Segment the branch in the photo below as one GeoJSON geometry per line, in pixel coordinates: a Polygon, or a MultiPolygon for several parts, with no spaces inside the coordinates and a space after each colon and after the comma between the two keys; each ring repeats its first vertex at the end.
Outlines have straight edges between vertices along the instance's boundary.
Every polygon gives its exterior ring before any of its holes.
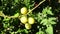
{"type": "MultiPolygon", "coordinates": [[[[9,16],[5,15],[1,10],[0,12],[0,16],[6,18],[4,17],[15,18],[17,17],[11,16],[9,16]]],[[[20,16],[19,15],[19,17],[20,17],[20,16]]]]}
{"type": "Polygon", "coordinates": [[[44,1],[39,2],[39,4],[32,9],[28,11],[30,12],[26,13],[28,14],[34,10],[46,0],[42,0],[44,1]]]}

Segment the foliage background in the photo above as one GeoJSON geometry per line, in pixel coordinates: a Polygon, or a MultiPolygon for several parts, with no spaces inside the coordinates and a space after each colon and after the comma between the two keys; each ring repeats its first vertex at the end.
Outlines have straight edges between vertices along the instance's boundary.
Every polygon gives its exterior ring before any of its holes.
{"type": "MultiPolygon", "coordinates": [[[[33,10],[32,14],[28,14],[28,16],[34,17],[37,23],[34,24],[32,25],[32,29],[30,30],[25,29],[24,24],[21,24],[21,23],[20,21],[19,18],[15,18],[13,17],[13,18],[9,18],[10,16],[14,16],[14,14],[19,13],[20,15],[22,15],[20,14],[20,10],[22,7],[24,7],[24,6],[27,7],[29,11],[30,9],[34,8],[36,6],[39,4],[39,2],[41,2],[42,0],[0,0],[0,15],[4,15],[5,14],[6,15],[9,16],[9,17],[5,17],[5,16],[0,16],[0,32],[1,34],[33,34],[34,33],[34,34],[39,34],[41,32],[42,34],[48,34],[47,31],[45,31],[46,29],[49,30],[47,29],[48,27],[47,27],[47,23],[48,23],[48,26],[49,26],[49,24],[51,25],[51,27],[53,27],[53,29],[50,28],[49,29],[53,30],[54,32],[52,33],[57,34],[58,33],[59,34],[59,31],[56,33],[56,30],[59,30],[59,28],[60,26],[59,25],[60,25],[59,21],[60,21],[60,2],[59,2],[60,0],[45,0],[45,2],[38,6],[36,9],[33,10]],[[47,21],[49,20],[49,18],[53,20],[50,21],[50,23],[46,22],[47,21]],[[2,11],[4,14],[1,13],[2,11]],[[56,20],[55,18],[57,18],[56,20]],[[43,18],[41,19],[41,18],[43,18]],[[54,22],[52,23],[52,22],[54,22]],[[44,23],[42,24],[42,23],[44,23]],[[45,22],[45,23],[44,22],[45,22]],[[46,24],[45,24],[46,23],[46,24]],[[53,25],[52,25],[53,24],[53,25]],[[56,25],[55,25],[56,24],[56,25]]],[[[51,33],[50,34],[51,34],[51,33]]]]}

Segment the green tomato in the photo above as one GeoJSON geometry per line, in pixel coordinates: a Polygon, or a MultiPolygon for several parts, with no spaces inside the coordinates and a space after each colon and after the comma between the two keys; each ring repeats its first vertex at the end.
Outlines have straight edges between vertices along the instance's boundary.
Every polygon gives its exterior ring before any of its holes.
{"type": "Polygon", "coordinates": [[[25,7],[21,8],[21,14],[25,15],[26,13],[27,15],[27,9],[28,8],[25,7]]]}
{"type": "Polygon", "coordinates": [[[27,22],[27,17],[26,16],[22,16],[20,19],[21,23],[26,24],[27,22]]]}
{"type": "Polygon", "coordinates": [[[25,25],[26,30],[27,29],[31,29],[31,24],[27,23],[25,25]]]}
{"type": "Polygon", "coordinates": [[[30,24],[34,24],[35,22],[34,18],[30,17],[28,19],[28,23],[30,24]]]}

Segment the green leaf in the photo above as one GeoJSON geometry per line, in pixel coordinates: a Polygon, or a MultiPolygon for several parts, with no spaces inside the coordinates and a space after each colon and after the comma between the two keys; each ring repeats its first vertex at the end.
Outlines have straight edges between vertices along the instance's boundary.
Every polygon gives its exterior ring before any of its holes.
{"type": "Polygon", "coordinates": [[[14,32],[11,32],[11,34],[14,34],[14,32]]]}
{"type": "Polygon", "coordinates": [[[55,20],[56,22],[56,18],[52,17],[48,19],[49,23],[52,24],[56,24],[55,20]]]}
{"type": "Polygon", "coordinates": [[[43,9],[42,12],[44,14],[54,15],[53,14],[51,10],[51,7],[47,7],[43,9]]]}
{"type": "Polygon", "coordinates": [[[41,31],[40,31],[35,34],[45,34],[45,32],[41,31]]]}
{"type": "Polygon", "coordinates": [[[25,3],[25,5],[28,9],[32,9],[34,5],[34,0],[24,0],[23,3],[24,5],[25,3]]]}
{"type": "Polygon", "coordinates": [[[46,23],[47,25],[47,19],[43,19],[41,22],[41,24],[42,24],[46,23]]]}
{"type": "Polygon", "coordinates": [[[43,14],[46,14],[47,10],[47,8],[44,8],[42,11],[43,14]]]}
{"type": "Polygon", "coordinates": [[[17,31],[17,32],[21,32],[21,31],[20,27],[17,31]]]}
{"type": "Polygon", "coordinates": [[[19,15],[19,13],[17,13],[13,15],[15,16],[13,17],[18,17],[19,15]]]}
{"type": "Polygon", "coordinates": [[[28,30],[26,29],[24,29],[25,33],[28,34],[28,30]]]}
{"type": "Polygon", "coordinates": [[[19,0],[15,0],[16,4],[19,0]]]}
{"type": "Polygon", "coordinates": [[[6,28],[8,28],[10,24],[8,23],[3,23],[3,27],[6,28]]]}
{"type": "Polygon", "coordinates": [[[47,9],[47,14],[53,15],[52,11],[47,9]]]}
{"type": "Polygon", "coordinates": [[[49,34],[53,34],[53,28],[54,27],[50,26],[48,28],[47,26],[46,33],[49,34]]]}
{"type": "Polygon", "coordinates": [[[29,6],[30,2],[29,4],[30,0],[24,0],[25,5],[28,6],[29,6]]]}
{"type": "Polygon", "coordinates": [[[54,17],[52,17],[47,20],[52,21],[56,20],[56,18],[54,17]]]}
{"type": "Polygon", "coordinates": [[[1,34],[5,34],[5,32],[1,31],[1,34]]]}
{"type": "Polygon", "coordinates": [[[7,17],[2,20],[4,21],[9,21],[11,19],[7,17]]]}
{"type": "Polygon", "coordinates": [[[57,23],[53,21],[49,22],[52,24],[56,24],[57,23]]]}

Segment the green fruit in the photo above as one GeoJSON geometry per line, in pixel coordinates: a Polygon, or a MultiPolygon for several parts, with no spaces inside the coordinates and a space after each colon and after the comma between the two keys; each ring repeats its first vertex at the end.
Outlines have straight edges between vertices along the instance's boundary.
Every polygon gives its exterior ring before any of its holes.
{"type": "Polygon", "coordinates": [[[28,8],[25,7],[21,8],[21,14],[25,15],[26,13],[27,15],[27,9],[28,8]]]}
{"type": "Polygon", "coordinates": [[[31,29],[31,24],[27,23],[25,25],[26,30],[27,29],[31,29]]]}
{"type": "Polygon", "coordinates": [[[34,18],[30,17],[28,19],[28,23],[30,24],[34,24],[35,22],[34,18]]]}
{"type": "Polygon", "coordinates": [[[27,17],[26,16],[22,16],[20,19],[21,23],[26,24],[27,22],[27,17]]]}

